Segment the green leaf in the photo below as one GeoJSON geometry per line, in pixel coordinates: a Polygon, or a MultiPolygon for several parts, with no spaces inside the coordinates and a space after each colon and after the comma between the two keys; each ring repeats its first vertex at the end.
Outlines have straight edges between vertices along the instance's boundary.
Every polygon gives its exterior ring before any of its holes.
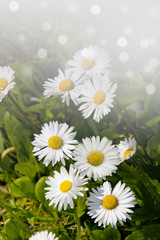
{"type": "Polygon", "coordinates": [[[31,129],[24,125],[25,124],[20,123],[13,117],[7,112],[5,115],[5,128],[9,139],[12,145],[13,146],[15,147],[17,155],[17,158],[18,162],[27,162],[29,159],[29,154],[32,150],[31,139],[31,129]]]}
{"type": "Polygon", "coordinates": [[[90,239],[93,240],[98,240],[96,239],[101,240],[111,239],[114,240],[121,240],[121,236],[119,231],[115,228],[112,228],[111,226],[106,227],[104,230],[95,230],[91,232],[91,234],[90,239]]]}
{"type": "Polygon", "coordinates": [[[145,235],[141,232],[140,231],[136,231],[134,232],[125,238],[125,240],[146,240],[146,239],[145,235]]]}
{"type": "Polygon", "coordinates": [[[106,137],[110,139],[113,139],[114,132],[113,131],[111,128],[107,128],[109,129],[106,129],[101,132],[101,136],[104,137],[106,137]]]}
{"type": "Polygon", "coordinates": [[[151,137],[147,143],[147,151],[149,152],[154,151],[158,152],[159,151],[160,153],[160,136],[153,136],[152,139],[151,137]]]}
{"type": "Polygon", "coordinates": [[[6,236],[3,235],[5,234],[0,233],[0,240],[8,240],[6,236]]]}
{"type": "Polygon", "coordinates": [[[0,133],[0,153],[2,153],[4,149],[4,145],[3,136],[1,132],[0,133]]]}
{"type": "Polygon", "coordinates": [[[46,192],[44,188],[48,186],[45,182],[48,178],[49,177],[41,177],[36,184],[35,189],[35,194],[38,201],[45,205],[46,203],[45,192],[46,192]]]}
{"type": "Polygon", "coordinates": [[[49,178],[45,176],[43,177],[41,177],[36,184],[35,189],[35,195],[38,201],[43,204],[46,209],[50,212],[53,218],[58,219],[58,217],[55,207],[54,209],[54,205],[50,206],[49,205],[50,200],[46,200],[45,196],[46,190],[44,188],[49,186],[44,182],[49,178]]]}
{"type": "Polygon", "coordinates": [[[1,166],[3,170],[4,169],[8,171],[9,172],[14,171],[14,161],[7,155],[2,159],[0,159],[0,168],[1,166]]]}
{"type": "Polygon", "coordinates": [[[143,232],[147,238],[157,238],[155,239],[159,240],[160,234],[160,224],[153,224],[155,225],[151,225],[145,226],[143,228],[143,232]]]}
{"type": "Polygon", "coordinates": [[[5,232],[8,237],[8,239],[13,240],[21,240],[21,238],[19,234],[19,230],[17,225],[16,227],[16,223],[15,225],[14,221],[10,220],[10,221],[6,223],[4,228],[5,232]]]}
{"type": "Polygon", "coordinates": [[[35,165],[33,163],[29,162],[20,162],[16,164],[15,167],[15,171],[17,171],[24,175],[29,176],[27,177],[33,178],[35,175],[37,171],[37,169],[35,165]]]}
{"type": "Polygon", "coordinates": [[[157,166],[152,165],[150,164],[146,164],[142,162],[141,165],[146,172],[147,172],[148,176],[152,178],[152,179],[156,179],[160,180],[160,168],[157,166]]]}
{"type": "Polygon", "coordinates": [[[105,229],[103,232],[103,233],[105,237],[105,239],[120,240],[121,238],[120,232],[115,228],[113,228],[110,226],[109,226],[106,228],[105,229]]]}
{"type": "Polygon", "coordinates": [[[62,236],[57,239],[59,240],[69,240],[72,239],[66,236],[62,236]]]}
{"type": "Polygon", "coordinates": [[[14,182],[10,184],[12,185],[10,185],[12,194],[16,197],[29,197],[34,198],[35,196],[35,184],[30,178],[25,176],[26,177],[22,177],[17,179],[13,181],[14,182]]]}
{"type": "Polygon", "coordinates": [[[103,230],[95,230],[91,232],[90,236],[90,240],[98,240],[96,239],[101,240],[105,240],[105,238],[103,234],[103,230]]]}
{"type": "Polygon", "coordinates": [[[151,127],[160,121],[160,116],[157,116],[151,119],[145,123],[148,127],[151,127]]]}
{"type": "MultiPolygon", "coordinates": [[[[0,112],[0,124],[1,126],[4,122],[4,116],[6,112],[5,108],[1,106],[1,107],[0,112]]],[[[1,102],[1,105],[2,105],[3,102],[1,102]]]]}
{"type": "Polygon", "coordinates": [[[77,202],[77,213],[79,218],[85,213],[86,205],[84,201],[83,197],[78,197],[77,202]]]}

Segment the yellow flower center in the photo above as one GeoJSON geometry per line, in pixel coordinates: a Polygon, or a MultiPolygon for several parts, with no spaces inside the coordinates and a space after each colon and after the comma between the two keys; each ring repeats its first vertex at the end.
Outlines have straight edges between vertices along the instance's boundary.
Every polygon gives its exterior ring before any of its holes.
{"type": "Polygon", "coordinates": [[[62,143],[62,139],[58,136],[53,136],[49,138],[48,142],[48,146],[54,149],[57,149],[61,147],[62,143]]]}
{"type": "Polygon", "coordinates": [[[72,183],[68,180],[63,181],[60,185],[60,187],[59,187],[62,192],[67,192],[71,189],[72,185],[72,183]]]}
{"type": "Polygon", "coordinates": [[[103,155],[99,152],[92,152],[88,157],[88,162],[92,165],[97,166],[101,164],[103,160],[103,155]]]}
{"type": "Polygon", "coordinates": [[[82,66],[81,64],[83,70],[86,70],[84,71],[91,69],[93,66],[94,68],[95,63],[94,59],[90,58],[84,58],[82,62],[82,66]]]}
{"type": "Polygon", "coordinates": [[[0,91],[3,91],[6,87],[8,85],[8,81],[5,79],[0,79],[0,91]]]}
{"type": "Polygon", "coordinates": [[[95,104],[99,105],[103,103],[105,99],[106,95],[104,92],[105,91],[99,91],[95,93],[93,99],[95,104]]]}
{"type": "Polygon", "coordinates": [[[73,89],[74,87],[74,82],[72,80],[68,79],[63,79],[65,80],[62,80],[59,86],[59,89],[62,91],[68,91],[73,89]]]}
{"type": "Polygon", "coordinates": [[[117,204],[118,206],[118,201],[116,197],[112,195],[108,195],[104,197],[102,201],[103,206],[108,210],[112,210],[112,209],[116,208],[117,204]]]}
{"type": "Polygon", "coordinates": [[[133,154],[133,149],[127,149],[124,153],[123,155],[126,160],[127,156],[127,155],[132,156],[133,154]]]}

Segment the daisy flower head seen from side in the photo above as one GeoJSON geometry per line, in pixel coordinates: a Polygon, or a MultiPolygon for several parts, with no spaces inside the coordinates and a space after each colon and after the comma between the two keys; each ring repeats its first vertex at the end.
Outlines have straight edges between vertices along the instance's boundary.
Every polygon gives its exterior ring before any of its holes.
{"type": "Polygon", "coordinates": [[[131,138],[130,136],[128,139],[126,137],[124,141],[120,141],[120,144],[117,146],[119,153],[121,161],[122,163],[125,160],[129,159],[131,157],[135,154],[137,146],[136,148],[136,141],[134,137],[131,138]]]}
{"type": "Polygon", "coordinates": [[[115,91],[117,87],[117,84],[112,84],[109,80],[106,74],[102,76],[95,76],[93,77],[93,81],[87,81],[84,86],[81,93],[82,97],[79,98],[80,102],[81,106],[80,104],[79,110],[82,111],[82,114],[85,119],[88,118],[93,112],[93,119],[97,122],[98,122],[106,115],[111,111],[111,107],[113,107],[112,101],[115,96],[115,91]]]}
{"type": "Polygon", "coordinates": [[[58,240],[57,236],[56,238],[55,236],[56,235],[51,232],[49,234],[48,231],[42,231],[40,232],[39,232],[29,238],[29,240],[58,240]]]}
{"type": "Polygon", "coordinates": [[[46,98],[52,96],[58,95],[62,95],[62,102],[66,102],[66,105],[69,106],[70,102],[70,98],[74,103],[76,105],[80,104],[79,103],[78,98],[80,95],[82,87],[83,82],[83,78],[82,74],[78,74],[78,73],[70,69],[68,69],[63,72],[63,71],[59,69],[58,72],[59,72],[58,76],[53,79],[50,79],[50,78],[43,84],[44,88],[45,89],[43,93],[46,98]]]}
{"type": "Polygon", "coordinates": [[[112,189],[111,184],[107,181],[105,182],[104,182],[102,186],[101,186],[96,189],[92,189],[93,192],[91,192],[89,197],[88,198],[89,203],[87,203],[89,209],[88,214],[92,217],[90,218],[95,218],[95,223],[98,223],[98,226],[104,225],[103,226],[105,229],[106,225],[112,224],[110,225],[116,227],[116,223],[119,222],[122,224],[128,219],[126,218],[131,219],[130,215],[127,213],[133,213],[133,211],[129,208],[133,208],[136,203],[135,201],[135,197],[133,193],[129,187],[125,187],[125,183],[121,184],[120,180],[116,185],[112,191],[112,189]]]}
{"type": "Polygon", "coordinates": [[[86,73],[84,74],[91,75],[108,73],[108,67],[111,67],[110,62],[110,58],[108,52],[104,49],[94,46],[89,46],[88,48],[84,48],[80,50],[74,54],[73,59],[68,61],[68,65],[75,70],[76,70],[81,73],[86,73]]]}
{"type": "Polygon", "coordinates": [[[120,163],[120,160],[117,149],[113,144],[112,146],[112,141],[111,141],[105,137],[104,137],[100,140],[99,136],[96,137],[92,136],[94,137],[82,139],[82,143],[78,144],[74,150],[73,153],[73,159],[75,162],[75,167],[85,176],[86,174],[89,179],[93,178],[95,181],[103,179],[107,176],[111,176],[117,169],[117,165],[121,164],[120,163]]]}
{"type": "Polygon", "coordinates": [[[44,158],[43,164],[44,163],[47,167],[51,161],[53,166],[58,162],[61,160],[62,164],[65,165],[65,160],[63,158],[68,159],[72,157],[72,151],[75,147],[75,144],[77,144],[77,140],[74,139],[77,132],[73,132],[74,127],[69,127],[69,125],[65,123],[60,124],[56,121],[52,121],[54,122],[49,122],[49,124],[45,123],[43,127],[42,126],[41,134],[34,134],[35,139],[32,143],[34,146],[33,150],[34,154],[34,156],[38,156],[39,161],[44,158]]]}
{"type": "Polygon", "coordinates": [[[77,199],[77,196],[83,196],[82,190],[83,191],[87,191],[88,189],[84,187],[81,187],[86,184],[87,184],[87,179],[83,179],[83,178],[79,173],[73,166],[74,165],[70,165],[69,172],[62,166],[60,169],[60,173],[56,171],[54,171],[54,177],[48,177],[48,179],[46,183],[51,186],[44,189],[49,191],[45,194],[46,199],[47,199],[51,200],[49,205],[50,207],[53,203],[55,208],[58,204],[58,208],[59,212],[62,208],[66,211],[68,203],[73,210],[74,204],[73,199],[77,199]]]}
{"type": "Polygon", "coordinates": [[[1,102],[3,98],[7,95],[9,90],[13,88],[15,84],[15,82],[13,82],[14,77],[15,79],[14,73],[15,75],[15,71],[13,71],[13,69],[8,66],[0,66],[0,102],[1,102]]]}

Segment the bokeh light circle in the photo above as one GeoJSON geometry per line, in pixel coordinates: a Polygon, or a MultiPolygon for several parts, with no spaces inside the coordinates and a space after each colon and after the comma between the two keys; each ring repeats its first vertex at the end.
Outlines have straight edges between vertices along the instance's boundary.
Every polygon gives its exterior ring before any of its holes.
{"type": "Polygon", "coordinates": [[[144,48],[148,48],[150,44],[149,40],[145,38],[143,38],[142,40],[141,38],[139,45],[140,43],[140,47],[144,48]]]}
{"type": "Polygon", "coordinates": [[[118,37],[117,43],[119,47],[123,47],[122,48],[127,46],[127,39],[124,37],[120,37],[119,39],[118,37]]]}
{"type": "Polygon", "coordinates": [[[41,26],[43,31],[50,31],[52,29],[52,25],[48,22],[43,22],[41,26]]]}
{"type": "Polygon", "coordinates": [[[156,89],[155,85],[152,84],[148,84],[146,87],[146,93],[151,95],[155,93],[156,89]]]}
{"type": "Polygon", "coordinates": [[[39,49],[38,49],[37,53],[38,57],[42,59],[46,58],[48,54],[46,49],[45,48],[41,48],[39,49]]]}
{"type": "Polygon", "coordinates": [[[91,9],[90,10],[93,15],[99,15],[101,11],[101,9],[99,5],[92,5],[91,9]]]}
{"type": "Polygon", "coordinates": [[[9,9],[12,11],[17,11],[19,8],[19,3],[16,1],[11,1],[9,4],[9,9]]]}
{"type": "Polygon", "coordinates": [[[58,38],[58,43],[62,45],[66,44],[68,41],[68,39],[66,35],[62,34],[63,35],[59,35],[58,38]]]}
{"type": "Polygon", "coordinates": [[[121,52],[119,56],[119,60],[122,62],[127,62],[129,60],[129,56],[128,52],[121,52]]]}

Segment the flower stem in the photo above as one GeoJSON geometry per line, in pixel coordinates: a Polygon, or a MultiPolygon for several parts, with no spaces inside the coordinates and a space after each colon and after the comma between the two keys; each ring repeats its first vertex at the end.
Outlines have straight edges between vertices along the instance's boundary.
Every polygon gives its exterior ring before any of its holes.
{"type": "Polygon", "coordinates": [[[93,132],[95,135],[96,136],[100,135],[99,134],[99,131],[97,130],[96,125],[94,121],[94,119],[93,121],[90,117],[89,119],[87,119],[88,124],[91,128],[93,132]]]}
{"type": "Polygon", "coordinates": [[[77,240],[81,240],[81,229],[80,220],[77,213],[77,209],[75,206],[74,210],[76,223],[77,223],[77,240]]]}
{"type": "Polygon", "coordinates": [[[38,122],[34,119],[30,118],[21,108],[18,104],[14,97],[9,93],[8,96],[10,101],[11,107],[10,112],[16,117],[18,121],[25,123],[27,126],[31,127],[36,131],[38,130],[38,126],[37,128],[38,122]],[[14,108],[12,107],[14,104],[14,108]],[[15,107],[15,111],[14,109],[15,107]]]}

